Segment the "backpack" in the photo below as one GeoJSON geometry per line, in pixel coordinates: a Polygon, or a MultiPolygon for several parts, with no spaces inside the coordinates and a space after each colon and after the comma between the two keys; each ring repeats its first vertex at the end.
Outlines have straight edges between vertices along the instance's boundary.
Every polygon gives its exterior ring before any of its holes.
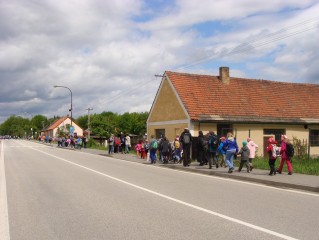
{"type": "Polygon", "coordinates": [[[180,142],[176,140],[174,142],[174,147],[175,149],[179,149],[180,147],[180,142]]]}
{"type": "Polygon", "coordinates": [[[189,144],[191,140],[190,133],[188,133],[186,132],[183,136],[183,143],[185,144],[189,144]]]}
{"type": "Polygon", "coordinates": [[[218,148],[218,140],[216,136],[214,135],[210,137],[209,141],[209,145],[213,150],[214,148],[214,150],[218,148]]]}
{"type": "Polygon", "coordinates": [[[272,149],[271,156],[276,159],[279,155],[280,157],[279,148],[276,144],[272,144],[272,149]]]}
{"type": "Polygon", "coordinates": [[[155,139],[153,142],[152,140],[151,147],[153,149],[157,149],[158,147],[158,143],[155,139]]]}
{"type": "Polygon", "coordinates": [[[294,148],[292,144],[291,143],[287,143],[286,146],[286,152],[287,156],[289,159],[293,157],[294,155],[294,148]]]}

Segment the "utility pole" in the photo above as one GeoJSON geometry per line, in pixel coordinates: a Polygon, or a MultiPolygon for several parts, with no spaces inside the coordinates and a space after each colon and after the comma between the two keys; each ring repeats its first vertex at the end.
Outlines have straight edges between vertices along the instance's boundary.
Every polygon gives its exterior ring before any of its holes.
{"type": "Polygon", "coordinates": [[[92,108],[86,108],[88,109],[84,109],[88,111],[88,139],[90,139],[90,130],[91,132],[90,125],[90,111],[94,109],[92,108]]]}

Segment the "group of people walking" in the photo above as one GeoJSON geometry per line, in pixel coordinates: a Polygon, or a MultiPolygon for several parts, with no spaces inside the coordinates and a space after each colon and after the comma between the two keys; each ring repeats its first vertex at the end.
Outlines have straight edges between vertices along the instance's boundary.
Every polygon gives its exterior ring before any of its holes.
{"type": "Polygon", "coordinates": [[[253,160],[255,157],[256,151],[258,147],[251,138],[247,138],[247,141],[243,141],[243,145],[241,149],[239,149],[236,139],[230,131],[226,137],[220,137],[218,140],[218,136],[212,131],[211,131],[204,136],[202,131],[199,131],[198,144],[198,157],[199,165],[204,166],[202,165],[208,164],[210,170],[214,164],[218,169],[219,165],[219,159],[221,155],[221,159],[220,166],[228,167],[228,172],[231,173],[234,171],[234,159],[237,158],[237,155],[241,155],[240,165],[238,171],[242,170],[243,165],[246,165],[248,172],[252,171],[253,167],[253,160]]]}
{"type": "Polygon", "coordinates": [[[282,135],[281,137],[281,141],[280,148],[277,146],[278,142],[273,138],[272,137],[268,139],[267,154],[268,152],[269,159],[269,163],[270,171],[269,175],[273,176],[277,173],[281,174],[282,172],[283,166],[286,162],[288,171],[288,175],[292,175],[293,171],[292,164],[292,158],[294,154],[294,150],[292,145],[289,141],[287,135],[282,135]],[[278,157],[281,157],[281,160],[278,169],[275,168],[275,164],[278,157]]]}
{"type": "Polygon", "coordinates": [[[115,151],[119,153],[126,154],[130,152],[131,148],[131,139],[129,135],[122,132],[121,133],[118,137],[113,136],[115,135],[113,134],[111,134],[107,141],[108,145],[108,154],[110,155],[114,154],[115,151]]]}
{"type": "MultiPolygon", "coordinates": [[[[204,135],[203,131],[199,131],[197,146],[197,160],[200,166],[208,165],[209,170],[214,166],[217,168],[222,167],[228,167],[228,173],[233,173],[235,169],[234,164],[234,160],[239,156],[240,158],[238,170],[240,173],[245,165],[246,170],[249,174],[254,168],[253,163],[258,146],[249,136],[244,142],[243,140],[241,148],[238,145],[235,137],[231,131],[226,136],[218,137],[213,130],[204,135]]],[[[193,142],[193,138],[188,128],[185,128],[181,135],[176,137],[173,142],[169,141],[166,136],[162,136],[158,141],[153,134],[148,142],[147,135],[135,145],[135,148],[137,156],[148,161],[152,164],[156,164],[157,158],[165,164],[171,160],[175,163],[182,163],[184,167],[189,167],[191,163],[191,159],[190,155],[193,142]]],[[[267,151],[269,158],[270,175],[281,174],[285,162],[288,167],[288,174],[292,175],[292,168],[291,159],[293,155],[293,148],[286,135],[282,135],[281,140],[281,147],[277,146],[278,144],[273,137],[268,139],[267,151]],[[274,168],[277,157],[281,157],[281,161],[278,169],[274,168]]],[[[109,154],[114,153],[114,146],[117,140],[120,140],[121,153],[129,153],[130,149],[130,140],[128,135],[121,135],[120,139],[115,138],[113,133],[108,141],[109,143],[109,154]]]]}

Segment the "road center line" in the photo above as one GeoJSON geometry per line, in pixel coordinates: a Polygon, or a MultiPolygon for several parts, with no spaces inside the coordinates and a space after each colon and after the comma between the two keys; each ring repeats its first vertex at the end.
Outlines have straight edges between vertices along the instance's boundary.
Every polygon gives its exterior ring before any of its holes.
{"type": "Polygon", "coordinates": [[[10,240],[9,224],[8,211],[7,197],[6,184],[5,170],[4,159],[4,150],[3,141],[1,141],[1,145],[0,170],[0,239],[3,240],[10,240]]]}
{"type": "Polygon", "coordinates": [[[152,190],[139,186],[123,180],[103,173],[87,167],[81,165],[70,161],[60,157],[50,154],[35,148],[31,147],[31,149],[60,160],[69,164],[76,166],[94,173],[108,178],[132,187],[152,194],[163,198],[180,204],[201,211],[221,218],[253,229],[284,239],[291,240],[295,240],[297,239],[268,229],[251,224],[222,214],[203,208],[171,197],[152,190]]]}

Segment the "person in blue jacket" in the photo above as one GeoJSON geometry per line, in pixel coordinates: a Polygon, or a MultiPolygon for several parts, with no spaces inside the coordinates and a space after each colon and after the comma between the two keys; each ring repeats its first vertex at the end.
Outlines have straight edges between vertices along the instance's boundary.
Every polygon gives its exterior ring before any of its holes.
{"type": "Polygon", "coordinates": [[[229,132],[227,135],[227,138],[223,147],[226,152],[226,162],[228,166],[229,170],[228,173],[232,173],[234,171],[234,167],[233,163],[234,155],[238,153],[238,146],[236,140],[236,138],[234,138],[233,134],[229,132]]]}
{"type": "Polygon", "coordinates": [[[223,166],[226,168],[227,165],[225,161],[226,157],[226,152],[223,148],[223,147],[225,143],[226,139],[225,137],[221,137],[220,139],[220,143],[218,149],[218,155],[221,155],[222,158],[220,166],[222,167],[223,166]]]}

